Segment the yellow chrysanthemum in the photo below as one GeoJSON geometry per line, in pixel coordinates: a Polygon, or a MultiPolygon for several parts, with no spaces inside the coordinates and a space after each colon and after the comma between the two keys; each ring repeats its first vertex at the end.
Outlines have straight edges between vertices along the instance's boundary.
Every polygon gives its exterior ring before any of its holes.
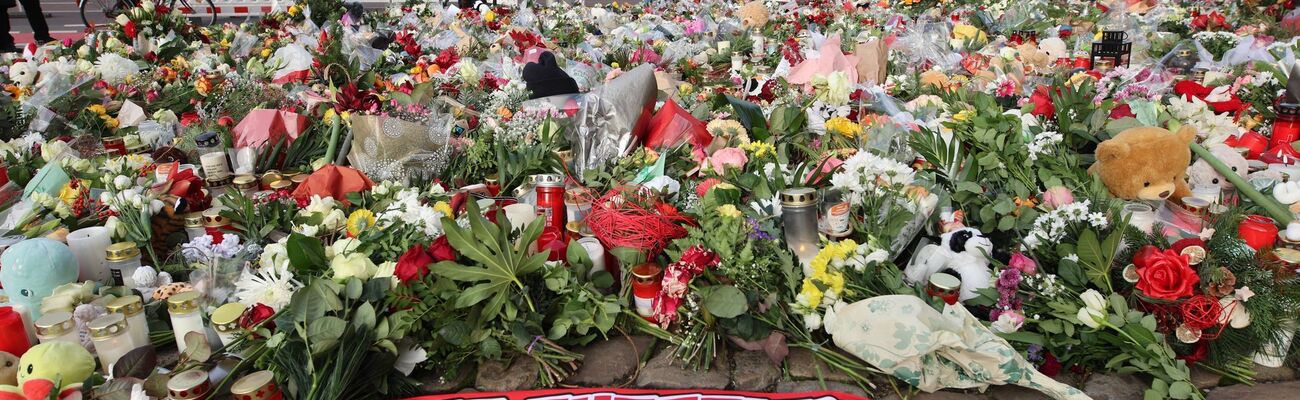
{"type": "Polygon", "coordinates": [[[355,237],[365,230],[375,225],[376,221],[376,218],[374,213],[367,209],[358,209],[350,214],[346,221],[346,229],[349,237],[355,237]]]}
{"type": "Polygon", "coordinates": [[[768,143],[760,141],[755,141],[739,146],[749,154],[751,158],[762,158],[774,155],[776,150],[774,146],[768,143]]]}
{"type": "Polygon", "coordinates": [[[451,206],[447,202],[443,201],[439,201],[434,204],[433,209],[441,213],[445,216],[452,216],[453,212],[451,206]]]}
{"type": "Polygon", "coordinates": [[[863,129],[861,125],[850,120],[844,117],[835,117],[825,122],[825,127],[828,133],[838,134],[851,139],[862,135],[863,129]]]}
{"type": "Polygon", "coordinates": [[[100,104],[96,104],[87,107],[86,110],[90,111],[98,115],[106,115],[107,112],[105,107],[100,104]]]}
{"type": "Polygon", "coordinates": [[[738,218],[743,215],[741,211],[737,209],[737,207],[731,204],[725,204],[718,207],[717,208],[718,213],[722,216],[728,218],[738,218]]]}
{"type": "Polygon", "coordinates": [[[961,122],[965,122],[970,120],[975,115],[974,111],[970,110],[963,110],[953,115],[952,118],[954,121],[961,122]]]}
{"type": "Polygon", "coordinates": [[[807,299],[808,306],[814,309],[819,306],[824,295],[810,279],[805,279],[802,286],[800,294],[807,299]]]}

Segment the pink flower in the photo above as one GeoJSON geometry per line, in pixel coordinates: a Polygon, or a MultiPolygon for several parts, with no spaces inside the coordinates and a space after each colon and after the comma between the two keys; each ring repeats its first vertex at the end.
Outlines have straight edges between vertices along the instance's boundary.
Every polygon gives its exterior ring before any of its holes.
{"type": "Polygon", "coordinates": [[[707,29],[706,24],[704,20],[700,19],[696,19],[687,24],[685,28],[685,34],[689,36],[697,34],[702,33],[707,29]]]}
{"type": "Polygon", "coordinates": [[[1065,205],[1072,204],[1074,200],[1072,193],[1068,188],[1061,186],[1056,186],[1046,190],[1042,195],[1043,199],[1043,205],[1048,209],[1054,209],[1065,205]]]}
{"type": "Polygon", "coordinates": [[[705,197],[709,189],[710,189],[715,185],[722,182],[716,178],[710,178],[702,181],[696,186],[697,195],[701,198],[705,197]]]}
{"type": "Polygon", "coordinates": [[[820,170],[814,169],[808,171],[804,178],[804,183],[812,183],[818,180],[831,176],[833,172],[843,164],[843,161],[835,157],[830,157],[823,162],[820,170]]]}
{"type": "Polygon", "coordinates": [[[634,51],[630,59],[630,63],[637,63],[641,62],[655,64],[659,63],[661,61],[661,57],[652,49],[648,47],[642,47],[634,51]]]}
{"type": "Polygon", "coordinates": [[[738,148],[731,147],[718,150],[708,159],[715,172],[720,175],[724,175],[726,167],[733,167],[739,169],[743,169],[748,160],[745,151],[738,148]]]}
{"type": "Polygon", "coordinates": [[[1008,265],[1012,268],[1019,270],[1022,274],[1029,275],[1033,275],[1036,273],[1037,265],[1035,261],[1021,253],[1017,252],[1012,255],[1008,265]]]}

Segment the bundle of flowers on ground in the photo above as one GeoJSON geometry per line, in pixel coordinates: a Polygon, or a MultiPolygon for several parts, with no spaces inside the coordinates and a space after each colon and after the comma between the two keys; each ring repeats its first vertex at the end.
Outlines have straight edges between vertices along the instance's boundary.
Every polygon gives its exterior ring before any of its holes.
{"type": "Polygon", "coordinates": [[[730,351],[759,351],[776,366],[793,367],[792,348],[812,353],[812,362],[874,394],[1022,385],[1056,398],[1087,398],[1075,385],[1095,373],[1133,374],[1149,384],[1145,398],[1199,399],[1206,393],[1192,382],[1194,370],[1250,385],[1257,365],[1276,367],[1293,362],[1300,310],[1300,150],[1300,71],[1295,58],[1300,18],[1288,2],[1077,1],[671,2],[595,6],[479,5],[465,8],[415,0],[371,10],[330,0],[284,4],[257,21],[204,26],[183,11],[144,0],[74,40],[39,45],[0,60],[0,286],[0,357],[19,367],[0,370],[0,391],[16,398],[201,398],[273,393],[297,399],[394,398],[459,390],[484,365],[519,367],[537,388],[570,385],[591,344],[648,335],[672,365],[700,371],[727,367],[730,351]]]}

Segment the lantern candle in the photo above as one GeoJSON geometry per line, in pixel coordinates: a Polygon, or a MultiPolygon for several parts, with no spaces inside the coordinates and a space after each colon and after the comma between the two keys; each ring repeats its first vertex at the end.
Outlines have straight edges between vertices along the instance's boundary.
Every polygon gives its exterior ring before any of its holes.
{"type": "Polygon", "coordinates": [[[520,230],[532,223],[537,217],[537,213],[532,205],[524,203],[516,203],[504,207],[505,216],[509,220],[512,230],[520,230]]]}
{"type": "Polygon", "coordinates": [[[1272,246],[1275,242],[1277,238],[1279,230],[1272,219],[1261,215],[1250,215],[1245,217],[1238,227],[1239,237],[1244,240],[1249,247],[1258,251],[1263,248],[1272,246]]]}
{"type": "Polygon", "coordinates": [[[219,307],[212,313],[211,322],[223,346],[228,346],[240,335],[240,328],[238,321],[248,307],[239,303],[229,303],[219,307]]]}
{"type": "Polygon", "coordinates": [[[128,332],[137,347],[150,343],[149,336],[149,329],[146,318],[143,311],[143,303],[141,297],[134,295],[130,295],[115,299],[107,304],[106,308],[109,313],[113,313],[122,314],[126,322],[128,332]]]}
{"type": "Polygon", "coordinates": [[[957,303],[960,297],[961,292],[960,288],[961,284],[960,279],[952,275],[944,273],[935,273],[930,277],[927,289],[927,294],[931,296],[941,298],[947,305],[953,305],[957,303]]]}
{"type": "Polygon", "coordinates": [[[106,251],[112,243],[111,235],[106,227],[97,226],[80,229],[69,233],[66,239],[69,247],[78,261],[79,267],[78,281],[94,281],[104,284],[112,283],[113,279],[107,266],[106,251]]]}
{"type": "Polygon", "coordinates": [[[179,373],[173,376],[168,380],[167,385],[170,400],[201,400],[208,399],[211,386],[208,372],[199,369],[195,369],[179,373]]]}
{"type": "Polygon", "coordinates": [[[126,320],[122,314],[110,313],[94,319],[88,326],[92,341],[104,372],[109,373],[113,364],[125,354],[139,346],[128,332],[126,320]]]}
{"type": "Polygon", "coordinates": [[[1124,206],[1123,212],[1128,218],[1129,224],[1137,228],[1144,233],[1150,233],[1155,223],[1155,211],[1150,205],[1142,203],[1129,203],[1124,206]]]}
{"type": "Polygon", "coordinates": [[[191,332],[198,332],[206,337],[206,329],[204,325],[202,313],[199,308],[201,294],[195,290],[172,295],[167,301],[167,305],[177,345],[180,352],[184,352],[187,347],[185,336],[191,332]]]}
{"type": "Polygon", "coordinates": [[[40,343],[35,333],[35,327],[33,321],[33,317],[27,306],[22,304],[10,303],[9,298],[7,295],[0,294],[0,304],[8,304],[8,306],[13,308],[14,312],[18,313],[22,319],[23,323],[29,343],[33,345],[40,343]]]}
{"type": "Polygon", "coordinates": [[[1277,147],[1280,145],[1289,145],[1293,142],[1300,140],[1300,104],[1292,103],[1282,103],[1278,105],[1276,118],[1273,125],[1273,130],[1270,142],[1270,147],[1277,147]]]}
{"type": "Polygon", "coordinates": [[[32,344],[30,341],[21,315],[10,306],[0,307],[0,351],[6,352],[16,356],[20,356],[28,350],[32,344]]]}
{"type": "Polygon", "coordinates": [[[545,219],[547,228],[554,228],[563,231],[566,223],[565,187],[562,175],[556,174],[537,174],[536,200],[537,213],[545,219]]]}
{"type": "Polygon", "coordinates": [[[819,250],[818,245],[819,240],[817,215],[818,207],[818,199],[817,192],[811,188],[792,188],[779,192],[782,205],[782,219],[786,243],[804,265],[809,263],[819,250]]]}
{"type": "Polygon", "coordinates": [[[141,253],[135,242],[123,242],[115,243],[107,247],[106,252],[107,267],[111,274],[112,280],[114,285],[123,286],[130,288],[136,288],[133,277],[135,270],[141,266],[141,253]]]}
{"type": "Polygon", "coordinates": [[[653,315],[653,303],[662,287],[662,268],[654,263],[648,262],[636,266],[632,268],[632,272],[633,278],[631,283],[633,290],[635,308],[638,315],[648,319],[653,315]]]}
{"type": "Polygon", "coordinates": [[[597,238],[591,237],[586,237],[577,240],[577,243],[587,252],[588,256],[592,263],[592,267],[588,273],[588,278],[600,271],[606,271],[605,258],[605,250],[597,238]]]}
{"type": "Polygon", "coordinates": [[[276,386],[273,373],[264,370],[251,373],[235,381],[231,387],[230,391],[234,400],[282,400],[282,394],[278,387],[276,386]]]}

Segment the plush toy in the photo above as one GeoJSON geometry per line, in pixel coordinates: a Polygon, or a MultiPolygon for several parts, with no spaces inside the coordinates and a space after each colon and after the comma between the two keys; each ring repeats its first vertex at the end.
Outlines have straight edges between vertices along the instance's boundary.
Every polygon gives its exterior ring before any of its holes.
{"type": "Polygon", "coordinates": [[[16,62],[9,67],[9,77],[11,81],[20,87],[31,87],[35,82],[37,74],[35,63],[23,61],[25,62],[16,62]]]}
{"type": "Polygon", "coordinates": [[[961,228],[953,230],[942,235],[940,245],[932,244],[922,247],[917,253],[912,262],[904,271],[905,279],[913,284],[927,282],[932,274],[943,272],[959,277],[961,281],[961,290],[960,299],[964,301],[977,296],[976,290],[991,287],[992,275],[989,266],[989,258],[993,251],[992,242],[978,230],[973,228],[961,228]]]}
{"type": "Polygon", "coordinates": [[[769,11],[761,1],[752,1],[747,3],[737,10],[736,14],[741,20],[742,27],[746,29],[759,29],[765,26],[770,17],[769,11]]]}
{"type": "MultiPolygon", "coordinates": [[[[1187,170],[1188,183],[1190,187],[1203,186],[1218,186],[1225,189],[1231,189],[1235,186],[1219,173],[1205,159],[1197,159],[1187,170]]],[[[1248,168],[1247,160],[1238,152],[1226,146],[1216,145],[1208,148],[1214,156],[1226,165],[1241,178],[1245,180],[1247,176],[1248,168]]]]}
{"type": "Polygon", "coordinates": [[[56,287],[75,281],[79,273],[79,267],[75,257],[66,244],[53,240],[44,238],[26,239],[13,245],[0,256],[0,282],[11,303],[26,306],[32,313],[32,319],[41,317],[41,303],[44,298],[51,295],[56,287]]]}
{"type": "Polygon", "coordinates": [[[18,380],[18,374],[20,358],[10,353],[4,352],[0,352],[0,386],[17,386],[18,380]]]}
{"type": "Polygon", "coordinates": [[[1179,201],[1190,193],[1185,177],[1191,160],[1189,144],[1196,136],[1195,128],[1185,124],[1176,134],[1165,129],[1152,127],[1137,127],[1124,130],[1112,138],[1099,144],[1096,151],[1096,163],[1089,168],[1089,172],[1098,175],[1113,196],[1123,199],[1160,200],[1169,199],[1179,201]]]}
{"type": "Polygon", "coordinates": [[[42,400],[50,398],[52,393],[58,392],[57,398],[61,400],[81,400],[81,385],[95,370],[95,359],[89,352],[77,344],[61,341],[54,341],[33,346],[21,358],[18,364],[17,386],[0,385],[0,400],[42,400]],[[60,386],[55,388],[56,383],[60,386]]]}

